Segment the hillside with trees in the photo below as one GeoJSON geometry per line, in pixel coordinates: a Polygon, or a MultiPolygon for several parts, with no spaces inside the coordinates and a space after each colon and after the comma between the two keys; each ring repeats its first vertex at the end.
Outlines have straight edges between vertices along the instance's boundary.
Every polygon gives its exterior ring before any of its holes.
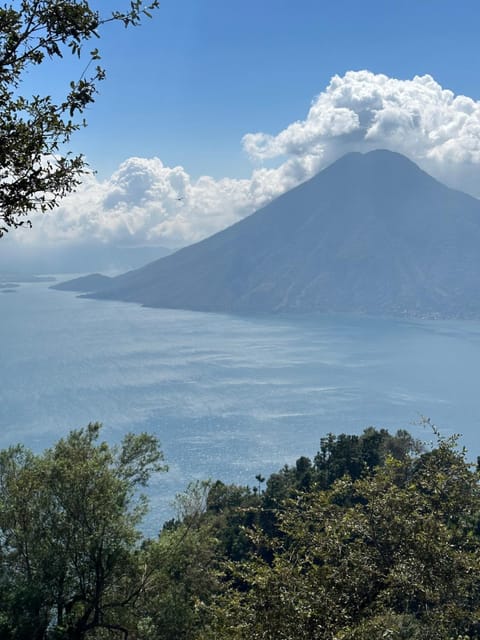
{"type": "Polygon", "coordinates": [[[143,640],[284,639],[354,640],[375,639],[461,640],[479,637],[480,576],[479,475],[455,440],[438,436],[435,446],[425,447],[403,430],[393,435],[385,430],[366,429],[361,435],[326,435],[313,459],[302,457],[266,479],[259,473],[252,488],[209,481],[193,483],[177,500],[177,517],[165,524],[156,539],[146,539],[139,528],[147,503],[139,492],[153,474],[166,469],[157,440],[145,434],[127,436],[121,444],[113,447],[100,440],[100,425],[94,424],[69,434],[50,449],[37,456],[19,445],[0,452],[0,638],[7,640],[73,640],[114,638],[143,640]]]}

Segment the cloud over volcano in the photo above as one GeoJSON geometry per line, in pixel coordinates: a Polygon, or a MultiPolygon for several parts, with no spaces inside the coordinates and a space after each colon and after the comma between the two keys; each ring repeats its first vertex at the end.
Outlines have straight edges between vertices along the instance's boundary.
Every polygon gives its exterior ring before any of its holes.
{"type": "Polygon", "coordinates": [[[480,102],[443,88],[429,75],[402,80],[366,71],[349,71],[343,76],[334,76],[327,87],[314,99],[305,118],[294,122],[278,133],[263,132],[247,133],[242,140],[243,148],[256,165],[248,179],[227,177],[219,179],[204,175],[194,180],[183,166],[168,167],[158,158],[133,157],[125,160],[109,179],[101,181],[93,176],[87,177],[78,191],[65,199],[59,209],[49,215],[35,217],[33,230],[13,234],[7,243],[38,244],[79,243],[91,241],[119,244],[161,244],[174,247],[192,243],[232,224],[308,178],[347,152],[384,148],[405,154],[434,176],[449,185],[480,198],[480,102]]]}

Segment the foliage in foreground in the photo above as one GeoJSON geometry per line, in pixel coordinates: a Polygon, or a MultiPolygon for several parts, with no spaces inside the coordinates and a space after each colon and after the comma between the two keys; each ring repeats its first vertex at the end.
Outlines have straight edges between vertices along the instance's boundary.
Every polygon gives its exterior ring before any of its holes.
{"type": "Polygon", "coordinates": [[[0,237],[9,230],[23,225],[33,211],[44,212],[54,208],[62,197],[78,186],[81,175],[86,171],[86,163],[82,155],[74,156],[64,150],[74,132],[86,123],[79,118],[94,100],[98,84],[106,75],[98,63],[100,56],[98,48],[92,48],[85,57],[84,49],[88,43],[99,38],[102,27],[112,22],[119,22],[126,26],[139,24],[142,17],[158,6],[158,0],[146,3],[142,0],[131,0],[128,11],[114,11],[105,16],[88,0],[20,0],[1,4],[0,9],[0,237]],[[69,55],[85,59],[77,77],[66,88],[57,100],[46,94],[29,95],[23,88],[23,83],[39,65],[53,60],[57,66],[69,55]]]}
{"type": "Polygon", "coordinates": [[[480,543],[478,525],[480,498],[477,473],[471,470],[462,452],[456,451],[452,441],[440,440],[437,449],[417,457],[407,457],[401,460],[388,456],[383,465],[355,480],[346,476],[335,481],[329,489],[305,492],[286,500],[278,512],[278,534],[268,538],[260,528],[251,534],[255,547],[245,562],[228,564],[229,580],[227,590],[218,597],[213,625],[201,638],[345,640],[399,639],[444,640],[460,637],[475,638],[480,631],[480,543]],[[265,558],[265,548],[271,554],[265,558]]]}
{"type": "Polygon", "coordinates": [[[155,438],[146,434],[126,436],[120,448],[97,442],[100,425],[91,423],[86,429],[74,431],[42,455],[35,455],[19,445],[0,452],[0,637],[4,640],[80,639],[86,637],[97,637],[100,630],[124,634],[134,626],[133,610],[147,589],[152,571],[147,549],[141,547],[137,527],[145,511],[145,502],[136,496],[137,488],[145,485],[152,473],[163,470],[162,456],[155,438]]]}
{"type": "Polygon", "coordinates": [[[395,435],[369,428],[360,436],[326,436],[313,460],[302,456],[293,467],[286,466],[267,480],[258,474],[256,488],[207,482],[193,484],[178,501],[178,518],[167,523],[156,540],[142,539],[137,527],[146,505],[135,496],[153,472],[163,468],[158,443],[148,435],[128,436],[120,448],[98,442],[98,424],[73,433],[39,457],[17,446],[0,453],[0,638],[7,640],[133,639],[138,640],[381,640],[458,640],[480,638],[480,506],[479,477],[453,439],[439,439],[435,447],[425,451],[405,430],[395,435]]]}

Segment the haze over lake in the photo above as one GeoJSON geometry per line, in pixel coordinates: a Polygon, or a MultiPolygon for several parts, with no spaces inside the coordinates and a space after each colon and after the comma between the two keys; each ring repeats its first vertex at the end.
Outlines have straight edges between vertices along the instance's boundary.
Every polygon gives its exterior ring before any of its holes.
{"type": "Polygon", "coordinates": [[[144,308],[132,304],[81,299],[71,293],[48,290],[48,283],[21,285],[14,294],[1,296],[2,365],[0,371],[0,447],[21,442],[39,452],[70,430],[96,420],[104,422],[104,438],[116,442],[127,430],[153,432],[159,436],[170,467],[169,473],[158,478],[153,485],[155,523],[169,515],[169,502],[195,477],[254,484],[257,472],[266,475],[302,455],[315,455],[320,437],[329,432],[358,432],[367,426],[410,429],[416,436],[430,439],[430,434],[412,423],[427,415],[446,433],[460,432],[473,457],[480,453],[478,430],[480,411],[478,376],[480,357],[480,321],[406,321],[345,315],[275,316],[239,316],[144,308]]]}

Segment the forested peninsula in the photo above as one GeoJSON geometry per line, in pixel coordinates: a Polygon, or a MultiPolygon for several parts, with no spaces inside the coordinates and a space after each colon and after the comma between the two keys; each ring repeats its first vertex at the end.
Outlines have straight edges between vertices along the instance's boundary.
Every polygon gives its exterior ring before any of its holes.
{"type": "Polygon", "coordinates": [[[360,435],[327,435],[320,440],[319,450],[313,458],[303,457],[266,478],[258,473],[253,486],[227,485],[220,481],[196,482],[177,498],[177,517],[164,524],[157,538],[145,538],[139,526],[148,506],[140,491],[155,473],[167,471],[158,441],[147,434],[127,435],[119,446],[111,446],[101,440],[101,425],[94,424],[73,432],[40,455],[18,446],[0,452],[0,556],[0,637],[4,640],[81,640],[86,639],[187,640],[364,640],[388,639],[443,640],[477,638],[480,631],[480,507],[479,472],[455,438],[443,438],[433,426],[434,445],[423,445],[404,430],[392,435],[386,430],[367,429],[360,435]]]}

